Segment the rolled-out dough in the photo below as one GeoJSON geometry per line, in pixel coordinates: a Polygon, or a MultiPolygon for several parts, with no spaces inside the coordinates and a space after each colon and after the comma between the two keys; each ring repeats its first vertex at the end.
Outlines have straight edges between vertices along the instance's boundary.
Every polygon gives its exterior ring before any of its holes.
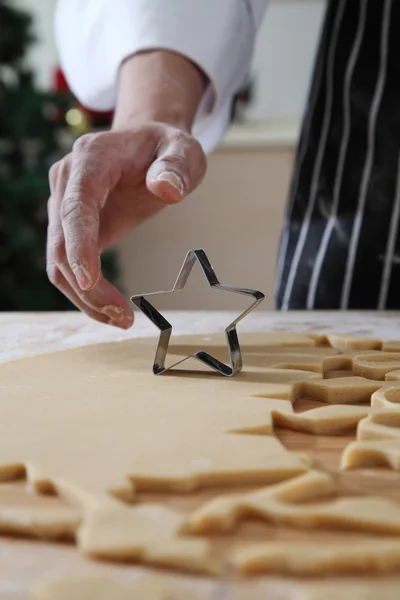
{"type": "Polygon", "coordinates": [[[242,549],[233,552],[231,561],[234,568],[244,575],[252,575],[266,573],[279,573],[287,575],[299,575],[303,576],[335,574],[378,573],[396,572],[400,567],[400,540],[382,539],[365,540],[361,542],[332,542],[326,545],[303,542],[289,542],[273,541],[259,544],[242,549]]]}
{"type": "Polygon", "coordinates": [[[385,376],[385,380],[388,381],[396,381],[400,380],[400,370],[395,370],[388,372],[385,376]]]}
{"type": "Polygon", "coordinates": [[[248,493],[234,496],[220,496],[207,503],[192,513],[187,522],[186,528],[193,533],[201,533],[218,530],[233,530],[239,521],[251,516],[259,518],[271,523],[302,528],[337,528],[358,531],[400,535],[400,504],[394,501],[377,497],[354,497],[332,498],[328,501],[314,502],[326,496],[333,496],[335,489],[334,482],[328,474],[317,472],[310,472],[286,482],[248,493]],[[315,501],[309,505],[304,501],[315,501]]]}
{"type": "Polygon", "coordinates": [[[285,411],[277,409],[272,411],[272,417],[274,425],[280,427],[302,432],[312,433],[316,435],[336,435],[355,428],[359,421],[369,415],[371,409],[368,407],[364,407],[348,405],[331,405],[314,408],[301,413],[295,413],[291,411],[285,411]]]}
{"type": "MultiPolygon", "coordinates": [[[[332,404],[370,403],[371,394],[389,401],[391,384],[361,377],[321,378],[328,360],[354,361],[354,356],[383,347],[381,341],[284,333],[249,336],[244,346],[245,369],[232,379],[210,372],[169,373],[156,378],[152,373],[154,340],[139,340],[81,348],[0,365],[0,482],[27,476],[29,485],[38,493],[58,492],[72,503],[70,508],[53,507],[46,497],[46,508],[35,505],[14,507],[7,502],[7,486],[0,486],[0,531],[47,538],[74,538],[83,553],[104,559],[129,561],[216,575],[224,566],[210,556],[209,540],[194,535],[210,520],[234,523],[250,513],[270,521],[305,528],[333,526],[389,533],[400,532],[400,506],[393,501],[373,498],[335,498],[333,481],[329,475],[312,471],[308,457],[287,450],[273,434],[273,412],[305,427],[338,427],[338,415],[341,410],[340,427],[351,424],[370,407],[332,406],[296,416],[291,403],[299,396],[332,404]],[[214,499],[188,517],[162,503],[165,493],[189,494],[199,488],[235,487],[241,485],[262,486],[279,483],[253,492],[214,499]],[[137,492],[159,493],[158,502],[137,502],[137,492]]],[[[171,353],[179,359],[199,349],[208,339],[187,339],[171,345],[171,353]]],[[[224,336],[210,339],[214,355],[225,361],[224,336]]]]}
{"type": "Polygon", "coordinates": [[[382,350],[385,352],[400,352],[400,341],[398,340],[386,340],[388,341],[383,340],[382,343],[382,350]]]}
{"type": "Polygon", "coordinates": [[[400,443],[400,407],[396,409],[390,408],[385,408],[373,413],[366,418],[360,421],[357,428],[357,439],[361,441],[368,440],[398,440],[400,443]]]}
{"type": "Polygon", "coordinates": [[[385,380],[385,376],[392,371],[396,371],[398,369],[400,362],[400,353],[384,352],[380,352],[381,353],[366,354],[355,356],[353,360],[353,373],[356,375],[375,380],[385,380]]]}
{"type": "Polygon", "coordinates": [[[378,467],[384,467],[389,468],[395,471],[400,471],[400,439],[394,440],[366,441],[354,441],[347,445],[342,454],[340,465],[342,469],[354,469],[378,467]]]}
{"type": "Polygon", "coordinates": [[[371,399],[371,405],[373,409],[390,408],[394,410],[399,409],[400,411],[400,387],[388,384],[387,386],[378,390],[372,394],[371,399]]]}
{"type": "Polygon", "coordinates": [[[380,380],[390,379],[391,372],[395,373],[400,364],[400,353],[387,352],[377,351],[372,353],[366,349],[362,351],[356,349],[352,350],[346,350],[335,355],[328,355],[323,357],[322,362],[322,372],[327,373],[331,371],[350,371],[353,375],[362,377],[367,379],[380,380]]]}
{"type": "Polygon", "coordinates": [[[368,354],[371,352],[368,350],[363,350],[353,349],[351,350],[345,350],[342,352],[337,351],[337,353],[332,355],[327,355],[323,357],[322,371],[324,374],[328,373],[332,371],[349,371],[351,375],[353,371],[353,363],[355,358],[363,355],[364,354],[368,354]]]}
{"type": "Polygon", "coordinates": [[[360,377],[352,376],[350,377],[342,377],[338,378],[299,382],[293,386],[292,397],[306,397],[330,404],[353,404],[370,402],[371,394],[385,385],[383,381],[374,381],[360,377]]]}
{"type": "MultiPolygon", "coordinates": [[[[76,535],[81,550],[93,556],[129,559],[185,568],[208,568],[203,541],[179,538],[178,526],[181,516],[161,506],[149,516],[141,505],[128,507],[123,502],[134,502],[135,491],[188,493],[200,487],[258,484],[280,481],[308,471],[308,459],[289,451],[271,433],[271,411],[281,403],[285,410],[290,410],[289,398],[297,382],[322,376],[302,371],[250,368],[232,380],[213,373],[170,374],[158,377],[152,375],[153,343],[129,342],[86,347],[7,363],[0,365],[0,480],[5,481],[23,476],[25,470],[29,482],[37,492],[58,491],[77,507],[81,524],[76,535]],[[270,395],[277,391],[284,399],[252,397],[260,391],[270,395]],[[163,546],[154,544],[151,523],[155,524],[163,546]],[[131,521],[136,527],[126,528],[131,521]]],[[[76,527],[76,514],[25,509],[14,512],[0,503],[0,524],[3,530],[22,531],[22,522],[26,533],[55,537],[76,527]]]]}
{"type": "Polygon", "coordinates": [[[354,349],[361,350],[381,350],[383,344],[382,340],[371,338],[365,338],[361,337],[344,335],[328,334],[327,338],[329,345],[338,350],[342,352],[348,350],[354,349]]]}
{"type": "Polygon", "coordinates": [[[121,508],[117,506],[92,510],[84,519],[82,526],[78,532],[79,547],[84,553],[97,558],[113,560],[120,560],[147,564],[215,575],[221,570],[218,563],[210,559],[210,545],[208,541],[200,538],[190,538],[179,535],[184,524],[183,516],[176,511],[160,504],[145,503],[137,506],[121,508]]]}
{"type": "Polygon", "coordinates": [[[15,486],[2,483],[0,487],[0,534],[32,537],[50,540],[74,540],[80,519],[79,511],[73,507],[63,506],[58,499],[51,496],[42,497],[31,494],[21,487],[20,494],[17,494],[15,486]]]}

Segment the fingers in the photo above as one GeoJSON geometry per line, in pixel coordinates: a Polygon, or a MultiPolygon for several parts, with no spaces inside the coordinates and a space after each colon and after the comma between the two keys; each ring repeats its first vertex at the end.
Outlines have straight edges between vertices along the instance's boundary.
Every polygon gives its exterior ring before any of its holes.
{"type": "Polygon", "coordinates": [[[51,168],[50,177],[50,186],[55,195],[49,199],[48,210],[49,222],[47,240],[47,270],[50,281],[61,291],[79,308],[91,317],[103,323],[108,323],[125,329],[130,327],[133,322],[133,312],[123,295],[100,275],[95,286],[89,291],[82,290],[78,283],[68,260],[65,240],[60,211],[61,206],[70,173],[70,156],[51,168]]]}
{"type": "Polygon", "coordinates": [[[83,136],[75,143],[71,159],[68,179],[63,181],[61,186],[57,186],[57,193],[60,204],[60,214],[65,243],[65,249],[69,265],[81,289],[86,291],[94,288],[99,280],[101,271],[100,254],[98,241],[99,231],[99,214],[107,196],[111,183],[109,173],[110,161],[106,160],[104,152],[104,144],[99,141],[99,136],[83,136]]]}
{"type": "MultiPolygon", "coordinates": [[[[77,285],[72,272],[68,271],[66,259],[60,268],[54,263],[51,257],[51,247],[48,248],[47,271],[50,281],[76,306],[91,318],[101,322],[125,329],[129,328],[133,322],[133,313],[128,306],[128,312],[120,306],[119,297],[115,300],[113,304],[107,304],[109,297],[104,300],[104,294],[98,292],[96,289],[90,292],[82,292],[77,285]]],[[[112,287],[111,292],[119,293],[110,283],[104,280],[104,285],[112,287]]],[[[109,296],[113,296],[110,292],[109,296]]]]}
{"type": "Polygon", "coordinates": [[[101,272],[100,256],[106,230],[108,240],[114,241],[157,212],[166,204],[176,203],[197,187],[205,174],[206,160],[201,147],[188,133],[154,122],[148,126],[122,132],[108,132],[80,137],[75,144],[72,153],[52,168],[50,174],[51,199],[49,203],[48,252],[48,271],[50,280],[77,306],[91,317],[103,322],[111,322],[125,329],[133,324],[133,311],[122,293],[105,280],[101,272]],[[98,240],[102,231],[102,241],[98,240]]]}
{"type": "Polygon", "coordinates": [[[147,173],[146,181],[148,189],[156,196],[168,204],[172,204],[178,202],[197,187],[203,178],[206,170],[206,159],[200,144],[193,138],[180,130],[174,130],[167,132],[165,141],[161,146],[156,159],[151,165],[147,173]]]}
{"type": "Polygon", "coordinates": [[[91,309],[83,302],[80,299],[70,286],[56,266],[54,265],[49,265],[47,270],[50,281],[79,309],[93,319],[105,324],[111,324],[109,317],[91,309]]]}

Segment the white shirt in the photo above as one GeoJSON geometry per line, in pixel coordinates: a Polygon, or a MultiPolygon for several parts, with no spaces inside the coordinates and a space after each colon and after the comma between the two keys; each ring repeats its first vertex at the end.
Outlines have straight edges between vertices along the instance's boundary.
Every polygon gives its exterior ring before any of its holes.
{"type": "Polygon", "coordinates": [[[102,111],[112,110],[115,105],[118,67],[125,58],[139,51],[154,48],[172,50],[187,57],[197,64],[207,75],[210,83],[203,96],[195,118],[193,132],[206,152],[210,152],[220,140],[228,124],[232,98],[245,80],[254,50],[254,43],[269,0],[58,0],[55,16],[55,32],[61,66],[73,93],[83,105],[91,109],[102,111]]]}

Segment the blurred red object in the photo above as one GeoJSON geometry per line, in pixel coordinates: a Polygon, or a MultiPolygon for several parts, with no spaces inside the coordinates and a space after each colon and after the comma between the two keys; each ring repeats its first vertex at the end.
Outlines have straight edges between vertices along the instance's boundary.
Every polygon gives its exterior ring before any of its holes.
{"type": "Polygon", "coordinates": [[[58,93],[68,92],[70,91],[66,80],[62,71],[59,67],[55,71],[53,79],[53,86],[54,90],[58,93]]]}
{"type": "MultiPolygon", "coordinates": [[[[93,127],[100,127],[110,125],[113,117],[113,111],[95,111],[91,110],[80,103],[78,101],[73,95],[69,87],[66,79],[62,70],[58,67],[54,72],[53,81],[53,90],[58,94],[65,94],[71,96],[71,108],[75,108],[82,111],[91,123],[93,127]]],[[[65,119],[65,115],[57,114],[57,121],[60,117],[65,119]]]]}

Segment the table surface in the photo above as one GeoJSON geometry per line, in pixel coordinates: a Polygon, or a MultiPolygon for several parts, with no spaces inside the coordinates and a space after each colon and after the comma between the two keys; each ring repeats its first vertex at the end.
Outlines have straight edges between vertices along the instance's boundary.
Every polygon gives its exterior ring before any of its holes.
{"type": "MultiPolygon", "coordinates": [[[[0,361],[35,355],[92,343],[115,341],[136,337],[149,337],[157,333],[152,325],[142,315],[138,315],[133,328],[127,332],[99,324],[78,313],[0,313],[0,361]]],[[[110,573],[123,579],[128,579],[146,571],[141,567],[98,564],[80,557],[73,546],[51,544],[32,541],[0,538],[0,598],[27,595],[34,581],[43,576],[53,577],[90,572],[110,573]]],[[[273,313],[256,311],[241,324],[238,332],[271,331],[285,330],[290,331],[350,334],[365,337],[400,340],[400,313],[342,312],[303,312],[273,313]]],[[[398,483],[398,474],[388,471],[376,475],[369,473],[368,477],[352,473],[338,471],[338,458],[342,449],[353,436],[340,436],[334,437],[314,436],[281,430],[276,433],[289,449],[308,451],[321,467],[335,475],[343,492],[353,492],[361,486],[369,494],[378,489],[386,495],[400,500],[400,487],[398,483]]],[[[266,591],[272,594],[274,590],[288,600],[296,597],[298,583],[277,578],[263,578],[254,583],[245,582],[237,585],[234,591],[204,578],[182,577],[182,581],[188,586],[188,598],[194,597],[190,594],[190,585],[195,584],[196,597],[207,599],[219,597],[223,593],[225,599],[234,598],[265,598],[266,591]]],[[[173,324],[173,332],[177,334],[220,332],[236,315],[229,312],[169,312],[164,315],[173,324]]],[[[307,532],[307,536],[317,542],[337,538],[338,532],[307,532]]],[[[15,484],[16,495],[24,494],[21,484],[15,484]]],[[[283,536],[296,537],[297,533],[283,530],[283,536]]],[[[183,510],[182,499],[170,502],[183,510]]],[[[251,530],[244,528],[240,535],[252,535],[251,530]]],[[[371,580],[371,585],[383,585],[379,580],[371,580]]],[[[336,584],[334,580],[326,580],[325,585],[336,584]]]]}
{"type": "MultiPolygon", "coordinates": [[[[65,312],[63,313],[0,313],[0,357],[1,361],[75,347],[81,345],[122,340],[134,337],[148,337],[158,334],[154,326],[141,314],[137,314],[134,326],[126,332],[111,326],[100,324],[77,312],[65,312]]],[[[349,334],[365,337],[380,337],[386,339],[400,339],[400,312],[327,312],[321,311],[293,312],[271,312],[256,310],[238,325],[238,332],[277,331],[289,331],[349,334]]],[[[173,326],[173,334],[179,335],[205,333],[217,333],[223,331],[227,324],[236,317],[237,313],[228,311],[214,312],[175,312],[171,311],[163,314],[173,326]]]]}

